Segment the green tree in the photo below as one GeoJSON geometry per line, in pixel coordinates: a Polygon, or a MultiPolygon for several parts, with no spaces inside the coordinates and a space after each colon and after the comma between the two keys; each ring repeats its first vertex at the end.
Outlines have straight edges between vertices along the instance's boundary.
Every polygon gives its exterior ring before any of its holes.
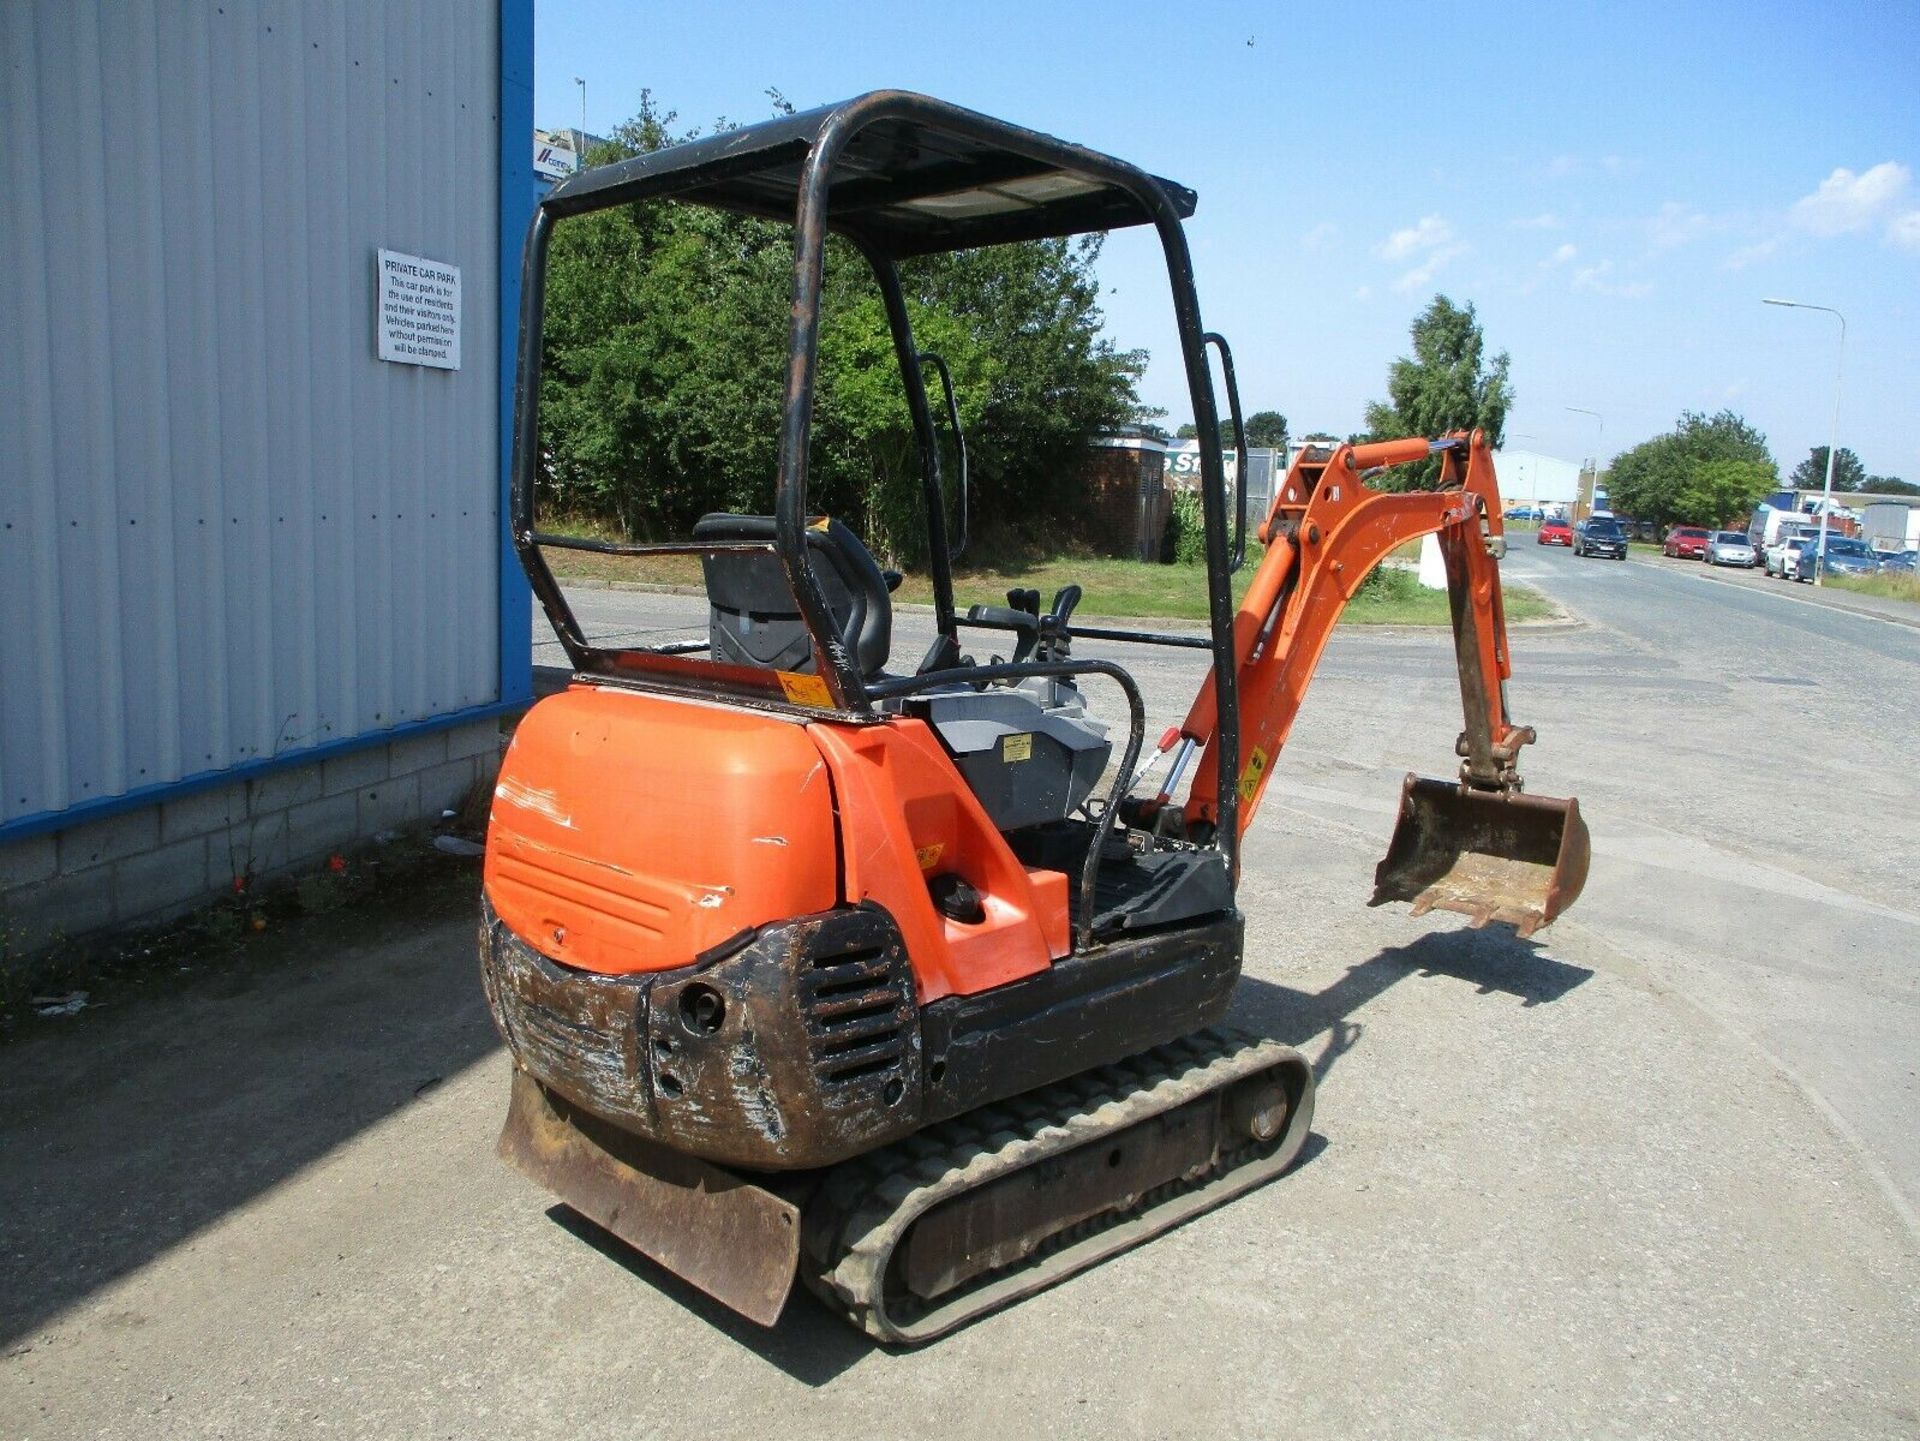
{"type": "MultiPolygon", "coordinates": [[[[630,537],[682,536],[703,511],[724,508],[764,512],[770,506],[785,381],[792,264],[792,227],[700,208],[667,204],[625,207],[566,220],[556,226],[550,252],[542,392],[543,506],[613,524],[630,537]]],[[[939,352],[952,369],[968,439],[975,523],[1017,515],[1026,524],[1071,522],[1077,472],[1092,435],[1138,418],[1143,352],[1120,351],[1102,336],[1095,269],[1102,238],[1089,236],[911,259],[900,268],[918,346],[939,352]]],[[[845,517],[887,558],[917,564],[925,544],[919,460],[884,311],[864,259],[836,240],[828,244],[809,480],[810,507],[845,517]]],[[[645,93],[641,109],[594,158],[604,163],[691,137],[645,93]]]]}
{"type": "MultiPolygon", "coordinates": [[[[1866,489],[1868,477],[1864,466],[1852,449],[1842,446],[1834,455],[1834,490],[1851,492],[1866,489]]],[[[1790,485],[1798,489],[1820,489],[1824,488],[1829,447],[1822,445],[1812,447],[1808,457],[1795,468],[1789,480],[1790,485]]]]}
{"type": "Polygon", "coordinates": [[[1691,468],[1676,501],[1680,513],[1704,524],[1717,525],[1746,519],[1759,501],[1777,482],[1777,472],[1771,464],[1751,460],[1719,459],[1696,463],[1691,468]]]}
{"type": "Polygon", "coordinates": [[[1778,486],[1778,471],[1767,448],[1765,436],[1735,413],[1724,410],[1713,416],[1685,411],[1673,431],[1652,438],[1613,458],[1607,471],[1607,487],[1612,510],[1657,524],[1688,523],[1712,526],[1743,518],[1763,496],[1778,486]]]}
{"type": "Polygon", "coordinates": [[[1861,490],[1872,494],[1920,495],[1920,486],[1897,477],[1876,475],[1868,477],[1861,490]]]}
{"type": "Polygon", "coordinates": [[[1288,423],[1286,417],[1278,411],[1267,410],[1254,413],[1245,419],[1249,447],[1284,448],[1288,442],[1288,423]]]}
{"type": "MultiPolygon", "coordinates": [[[[1245,417],[1248,447],[1284,447],[1288,442],[1288,427],[1286,417],[1277,411],[1267,410],[1245,417]]],[[[1223,447],[1231,448],[1236,443],[1231,417],[1219,421],[1219,436],[1223,447]]],[[[1197,434],[1196,426],[1190,422],[1179,426],[1175,437],[1180,440],[1193,440],[1197,434]]]]}
{"type": "MultiPolygon", "coordinates": [[[[1446,295],[1438,295],[1410,327],[1413,355],[1396,359],[1388,369],[1388,401],[1369,403],[1365,413],[1371,439],[1437,435],[1479,428],[1496,449],[1503,441],[1505,420],[1514,398],[1509,376],[1510,360],[1505,350],[1487,360],[1484,336],[1472,303],[1459,308],[1446,295]]],[[[1373,482],[1385,488],[1417,488],[1431,483],[1438,472],[1437,462],[1397,468],[1373,482]]]]}

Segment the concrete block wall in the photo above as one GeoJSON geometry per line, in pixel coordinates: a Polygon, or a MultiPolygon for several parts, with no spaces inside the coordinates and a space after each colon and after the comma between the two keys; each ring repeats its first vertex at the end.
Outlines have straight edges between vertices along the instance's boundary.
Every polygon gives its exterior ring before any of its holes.
{"type": "Polygon", "coordinates": [[[389,742],[37,836],[0,844],[0,963],[28,958],[61,940],[163,923],[233,890],[236,878],[262,879],[318,866],[331,854],[386,831],[437,820],[443,810],[461,805],[476,784],[491,783],[503,747],[499,721],[491,719],[389,742]]]}

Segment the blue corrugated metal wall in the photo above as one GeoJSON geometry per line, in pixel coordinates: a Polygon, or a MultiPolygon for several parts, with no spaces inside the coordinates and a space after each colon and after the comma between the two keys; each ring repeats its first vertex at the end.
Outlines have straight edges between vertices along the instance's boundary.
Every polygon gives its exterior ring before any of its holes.
{"type": "Polygon", "coordinates": [[[512,224],[501,201],[502,32],[517,51],[530,7],[479,0],[321,0],[225,5],[157,0],[25,0],[0,6],[0,134],[6,134],[7,198],[0,215],[0,403],[9,444],[0,489],[0,836],[53,814],[496,703],[502,699],[499,252],[512,224]],[[450,372],[379,362],[374,353],[374,254],[381,246],[462,268],[462,370],[450,372]]]}

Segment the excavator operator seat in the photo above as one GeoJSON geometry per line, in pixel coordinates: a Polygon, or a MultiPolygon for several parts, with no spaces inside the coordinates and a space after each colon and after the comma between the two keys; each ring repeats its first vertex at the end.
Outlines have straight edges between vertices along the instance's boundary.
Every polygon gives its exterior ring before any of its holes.
{"type": "MultiPolygon", "coordinates": [[[[815,668],[809,636],[779,557],[770,552],[709,554],[701,559],[710,607],[710,654],[718,661],[809,673],[815,668]]],[[[812,523],[806,531],[809,561],[839,635],[864,678],[876,677],[886,664],[891,644],[891,604],[887,579],[861,540],[840,521],[829,519],[812,523]]],[[[714,513],[699,519],[693,533],[696,541],[773,541],[776,533],[774,517],[714,513]]]]}

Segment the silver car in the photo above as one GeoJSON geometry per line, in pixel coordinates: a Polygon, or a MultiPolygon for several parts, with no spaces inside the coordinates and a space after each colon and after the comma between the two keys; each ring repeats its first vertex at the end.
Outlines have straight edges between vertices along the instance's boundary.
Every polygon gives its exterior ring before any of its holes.
{"type": "Polygon", "coordinates": [[[1757,563],[1758,556],[1746,532],[1716,531],[1711,533],[1703,556],[1709,565],[1730,565],[1749,569],[1757,563]]]}

